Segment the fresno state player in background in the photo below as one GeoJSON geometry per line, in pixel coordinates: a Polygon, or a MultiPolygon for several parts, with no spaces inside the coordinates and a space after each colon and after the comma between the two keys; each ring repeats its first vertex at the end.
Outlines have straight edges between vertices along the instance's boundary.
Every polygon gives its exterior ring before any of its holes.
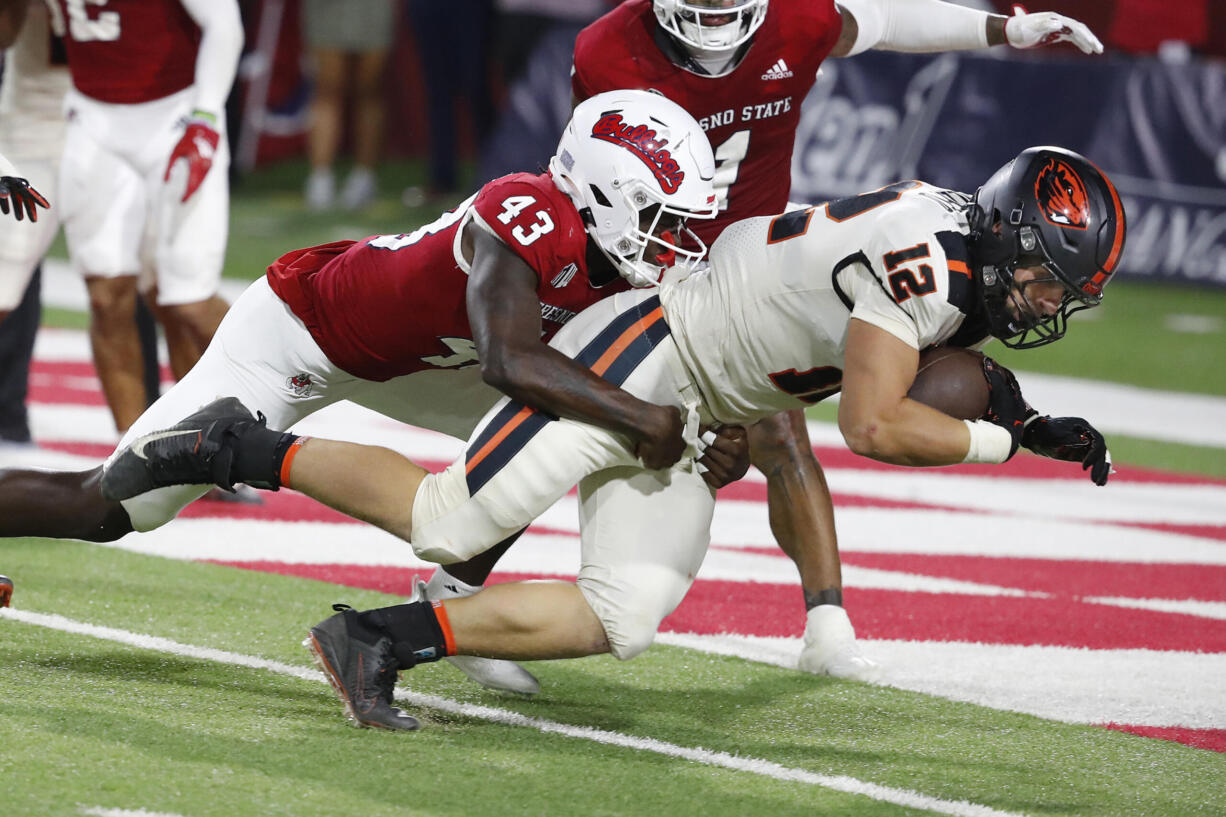
{"type": "MultiPolygon", "coordinates": [[[[680,104],[700,122],[712,144],[717,163],[716,185],[720,198],[720,217],[694,228],[709,245],[729,223],[749,217],[778,213],[787,209],[793,145],[803,102],[824,58],[848,56],[872,48],[918,52],[982,48],[1006,42],[1019,49],[1069,40],[1084,52],[1101,53],[1102,45],[1082,23],[1053,13],[1027,14],[1018,6],[1016,16],[1010,18],[933,0],[815,0],[653,0],[628,0],[580,32],[575,46],[572,88],[576,101],[616,87],[652,89],[680,104]]],[[[871,681],[880,668],[861,653],[842,603],[842,583],[829,489],[809,441],[802,411],[796,410],[762,421],[749,430],[750,459],[767,477],[770,525],[778,544],[798,564],[808,615],[800,668],[812,672],[871,681]]]]}
{"type": "MultiPolygon", "coordinates": [[[[8,184],[8,176],[25,176],[29,187],[54,196],[64,131],[62,104],[70,83],[64,62],[62,41],[50,27],[48,12],[41,0],[22,0],[14,5],[0,5],[0,47],[5,49],[3,82],[0,88],[0,160],[0,184],[8,184]]],[[[39,217],[32,203],[28,208],[29,222],[16,227],[7,224],[0,248],[0,322],[21,302],[24,292],[58,228],[58,207],[39,217]]],[[[14,190],[5,195],[14,199],[16,219],[22,220],[26,204],[17,202],[22,196],[21,185],[12,184],[14,190]]],[[[8,213],[8,199],[0,199],[0,206],[8,213]]],[[[40,194],[37,204],[48,207],[40,194]]]]}
{"type": "MultiPolygon", "coordinates": [[[[682,218],[712,218],[716,211],[711,148],[696,122],[679,107],[658,95],[626,91],[602,95],[575,113],[571,139],[583,149],[560,151],[547,174],[513,174],[490,182],[455,209],[409,234],[375,236],[291,252],[279,259],[234,304],[199,363],[130,427],[119,448],[138,436],[178,422],[220,394],[236,396],[251,412],[263,412],[270,427],[282,430],[327,405],[347,399],[403,422],[465,438],[502,393],[554,416],[577,419],[623,434],[647,468],[667,468],[680,460],[688,445],[678,409],[642,401],[544,343],[585,306],[628,288],[619,277],[656,280],[676,255],[694,261],[702,254],[681,248],[675,233],[682,218]],[[593,216],[586,224],[579,209],[593,216]]],[[[156,491],[121,502],[105,502],[99,490],[100,467],[82,473],[0,470],[0,536],[34,535],[103,541],[161,526],[209,488],[203,485],[156,491]]],[[[501,677],[480,672],[484,658],[464,657],[463,670],[487,685],[532,694],[540,688],[532,676],[508,661],[489,664],[501,677]]],[[[719,488],[723,463],[707,456],[708,483],[719,488]]]]}
{"type": "Polygon", "coordinates": [[[228,149],[225,137],[224,103],[234,81],[243,35],[237,0],[51,0],[50,7],[61,19],[72,83],[65,106],[68,120],[58,202],[73,266],[84,276],[90,297],[90,335],[95,364],[117,428],[123,432],[146,406],[139,339],[133,316],[138,287],[144,292],[164,328],[174,374],[181,379],[202,354],[227,308],[217,294],[228,229],[228,149]]]}

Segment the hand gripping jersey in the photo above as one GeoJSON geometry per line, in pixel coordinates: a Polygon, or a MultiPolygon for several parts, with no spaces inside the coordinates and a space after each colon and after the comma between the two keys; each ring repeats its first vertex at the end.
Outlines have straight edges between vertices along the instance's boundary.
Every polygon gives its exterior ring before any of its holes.
{"type": "Polygon", "coordinates": [[[492,181],[454,210],[409,234],[373,236],[358,242],[344,241],[289,253],[270,265],[267,275],[272,288],[306,326],[329,360],[351,374],[374,382],[427,369],[455,369],[479,362],[467,311],[466,290],[470,265],[461,252],[462,228],[471,221],[475,229],[489,229],[538,273],[544,341],[586,306],[626,287],[621,280],[597,290],[589,284],[585,257],[588,237],[577,210],[547,175],[515,174],[492,181]]]}
{"type": "Polygon", "coordinates": [[[200,29],[177,0],[53,0],[64,19],[69,66],[74,86],[82,94],[98,101],[115,104],[136,104],[166,97],[193,84],[200,29]]]}
{"type": "Polygon", "coordinates": [[[730,226],[712,246],[709,269],[662,288],[661,301],[682,357],[715,421],[748,424],[769,414],[815,403],[840,389],[848,320],[854,317],[882,328],[918,350],[944,342],[965,347],[981,343],[987,335],[967,258],[967,195],[912,181],[780,216],[750,219],[730,226]]]}
{"type": "Polygon", "coordinates": [[[717,163],[715,183],[721,199],[721,213],[713,222],[691,222],[690,227],[709,245],[728,224],[744,218],[780,212],[786,207],[790,186],[791,158],[803,100],[815,81],[818,67],[838,39],[843,23],[832,1],[770,3],[765,19],[736,70],[715,79],[678,66],[674,59],[685,64],[688,60],[659,29],[650,0],[630,0],[584,29],[576,40],[571,91],[578,100],[618,88],[655,89],[685,109],[700,123],[710,140],[717,163]]]}

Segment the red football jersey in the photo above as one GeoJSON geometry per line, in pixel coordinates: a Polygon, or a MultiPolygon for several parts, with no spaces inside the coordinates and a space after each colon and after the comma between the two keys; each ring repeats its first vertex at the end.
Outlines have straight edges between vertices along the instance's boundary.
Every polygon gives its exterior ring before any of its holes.
{"type": "Polygon", "coordinates": [[[538,286],[545,341],[584,307],[626,287],[621,279],[599,290],[589,284],[585,257],[587,235],[577,210],[547,175],[518,174],[495,179],[463,204],[410,234],[375,236],[357,242],[345,241],[292,252],[272,263],[266,275],[274,291],[304,323],[328,358],[345,371],[367,380],[380,381],[426,369],[452,369],[476,364],[478,360],[466,306],[467,273],[457,260],[458,233],[470,210],[540,275],[538,286]]]}
{"type": "Polygon", "coordinates": [[[113,104],[135,104],[160,99],[194,84],[195,62],[201,31],[178,0],[105,0],[101,3],[84,0],[55,0],[64,15],[67,36],[65,40],[70,71],[75,88],[90,98],[113,104]]]}
{"type": "Polygon", "coordinates": [[[677,66],[664,51],[650,0],[629,0],[585,28],[576,38],[572,91],[579,101],[601,92],[624,88],[655,89],[686,109],[702,126],[711,142],[717,163],[716,185],[721,197],[721,212],[713,222],[693,221],[690,225],[708,245],[727,224],[744,218],[781,212],[788,201],[793,147],[803,100],[815,82],[818,67],[840,37],[842,22],[832,0],[794,0],[770,3],[765,17],[740,65],[723,77],[702,76],[677,66]]]}

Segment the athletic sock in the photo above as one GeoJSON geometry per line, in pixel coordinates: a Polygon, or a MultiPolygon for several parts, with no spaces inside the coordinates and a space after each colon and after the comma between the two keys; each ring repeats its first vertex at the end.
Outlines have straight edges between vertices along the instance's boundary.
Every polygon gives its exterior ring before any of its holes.
{"type": "Polygon", "coordinates": [[[299,448],[309,438],[266,428],[260,423],[252,423],[248,428],[235,431],[239,441],[235,447],[235,455],[231,470],[231,479],[235,482],[242,482],[257,488],[276,490],[283,484],[288,484],[290,465],[299,448]]]}
{"type": "Polygon", "coordinates": [[[455,653],[455,644],[445,609],[441,602],[420,601],[362,612],[359,617],[364,626],[383,632],[392,640],[394,653],[402,669],[408,669],[419,663],[433,662],[455,653]]]}

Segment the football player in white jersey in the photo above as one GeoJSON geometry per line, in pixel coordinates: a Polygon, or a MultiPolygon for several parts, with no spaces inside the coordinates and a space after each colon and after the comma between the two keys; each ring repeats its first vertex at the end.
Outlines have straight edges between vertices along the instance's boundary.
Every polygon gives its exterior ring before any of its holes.
{"type": "Polygon", "coordinates": [[[31,440],[27,407],[29,370],[40,317],[38,286],[34,279],[39,265],[58,228],[58,207],[52,210],[42,192],[55,196],[64,128],[62,104],[69,82],[59,43],[50,29],[47,9],[42,0],[21,0],[0,4],[0,48],[4,49],[4,73],[0,94],[0,212],[17,220],[0,225],[0,438],[0,450],[8,443],[23,445],[31,440]]]}
{"type": "Polygon", "coordinates": [[[0,11],[0,46],[5,49],[3,82],[0,86],[0,200],[0,212],[11,213],[23,224],[6,226],[0,248],[0,320],[19,303],[35,269],[48,248],[59,225],[54,209],[40,215],[35,207],[50,207],[39,191],[55,191],[64,132],[63,101],[70,84],[63,53],[51,31],[48,11],[42,0],[22,0],[17,4],[6,4],[0,11]]]}
{"type": "MultiPolygon", "coordinates": [[[[1004,462],[1021,446],[1053,458],[1081,462],[1097,485],[1107,481],[1111,465],[1103,437],[1083,419],[1039,416],[1026,402],[1010,372],[985,362],[991,400],[984,420],[960,421],[907,398],[921,349],[936,345],[979,346],[994,336],[1010,347],[1031,348],[1062,337],[1069,314],[1098,304],[1124,248],[1125,216],[1116,189],[1087,159],[1058,147],[1026,149],[971,196],[912,181],[780,216],[748,219],[728,227],[712,248],[709,268],[654,289],[623,292],[589,307],[550,343],[645,400],[679,407],[692,427],[749,424],[772,413],[801,407],[840,390],[839,427],[852,451],[884,462],[915,466],[1004,462]]],[[[687,593],[707,548],[715,495],[687,458],[665,471],[645,469],[621,435],[580,422],[553,418],[505,398],[482,419],[461,459],[434,475],[388,449],[283,435],[244,413],[139,439],[108,466],[102,490],[204,481],[285,484],[410,541],[418,557],[445,564],[469,558],[523,527],[578,483],[582,561],[577,581],[496,584],[468,598],[405,604],[360,613],[347,608],[311,629],[306,643],[358,724],[398,730],[416,728],[416,721],[390,705],[397,671],[455,653],[518,660],[610,654],[631,659],[651,644],[657,627],[687,593]],[[294,451],[260,459],[253,451],[294,451]]]]}

